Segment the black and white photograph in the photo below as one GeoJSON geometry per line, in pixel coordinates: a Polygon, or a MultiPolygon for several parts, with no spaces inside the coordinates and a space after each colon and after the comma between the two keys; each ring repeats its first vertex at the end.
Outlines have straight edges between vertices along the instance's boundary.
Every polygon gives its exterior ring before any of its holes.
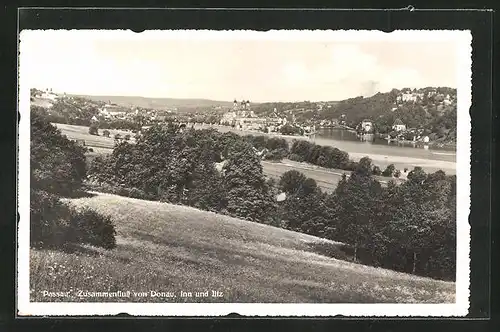
{"type": "Polygon", "coordinates": [[[330,316],[334,315],[465,316],[469,307],[469,262],[471,51],[470,31],[432,30],[369,31],[303,30],[151,30],[138,33],[128,30],[22,30],[19,43],[19,160],[18,299],[19,315],[93,315],[116,314],[176,316],[215,316],[233,313],[256,316],[330,316]]]}

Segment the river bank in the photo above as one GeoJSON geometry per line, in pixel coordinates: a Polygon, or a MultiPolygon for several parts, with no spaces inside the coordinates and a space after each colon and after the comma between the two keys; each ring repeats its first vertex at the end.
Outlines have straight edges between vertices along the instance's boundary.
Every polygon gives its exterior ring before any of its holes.
{"type": "Polygon", "coordinates": [[[384,140],[390,143],[394,143],[409,146],[413,146],[430,149],[437,148],[441,149],[445,149],[456,150],[456,141],[435,140],[431,140],[427,142],[420,141],[420,140],[416,141],[403,139],[393,138],[387,138],[387,135],[375,134],[375,137],[380,140],[384,140]]]}

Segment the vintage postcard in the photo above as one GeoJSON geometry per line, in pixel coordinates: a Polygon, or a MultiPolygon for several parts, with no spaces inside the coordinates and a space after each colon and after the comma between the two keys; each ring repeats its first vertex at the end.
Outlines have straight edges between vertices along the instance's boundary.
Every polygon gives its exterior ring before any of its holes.
{"type": "Polygon", "coordinates": [[[22,30],[19,45],[19,201],[17,306],[19,316],[112,315],[123,313],[140,316],[219,316],[234,313],[246,316],[466,316],[469,308],[470,177],[471,31],[287,31],[183,31],[22,30]]]}

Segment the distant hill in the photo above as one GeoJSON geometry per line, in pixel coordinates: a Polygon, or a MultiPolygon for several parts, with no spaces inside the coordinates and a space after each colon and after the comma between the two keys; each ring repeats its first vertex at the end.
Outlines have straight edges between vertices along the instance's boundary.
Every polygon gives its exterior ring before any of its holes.
{"type": "Polygon", "coordinates": [[[413,89],[406,88],[401,90],[395,89],[386,93],[378,93],[370,97],[357,97],[344,100],[337,103],[330,108],[324,108],[320,113],[319,117],[322,119],[341,118],[344,114],[346,122],[352,126],[355,126],[364,119],[374,120],[384,117],[389,117],[391,127],[396,117],[401,119],[406,124],[411,127],[422,125],[426,122],[449,111],[456,112],[456,107],[457,93],[456,89],[445,87],[428,87],[419,89],[413,89]]]}
{"type": "Polygon", "coordinates": [[[80,95],[69,95],[73,96],[85,98],[90,100],[108,102],[122,106],[129,107],[138,107],[152,109],[190,108],[209,107],[221,106],[222,107],[230,107],[233,103],[229,101],[219,101],[204,99],[186,99],[164,98],[153,98],[134,96],[102,96],[80,95]]]}

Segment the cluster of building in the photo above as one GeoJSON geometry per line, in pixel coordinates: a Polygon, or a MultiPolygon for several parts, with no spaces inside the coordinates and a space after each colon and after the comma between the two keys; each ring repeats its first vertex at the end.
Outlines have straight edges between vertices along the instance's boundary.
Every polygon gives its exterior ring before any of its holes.
{"type": "MultiPolygon", "coordinates": [[[[397,118],[394,122],[392,126],[392,130],[396,133],[396,139],[404,139],[404,136],[409,136],[413,137],[413,141],[421,141],[425,143],[429,143],[429,137],[423,135],[424,131],[423,129],[409,128],[408,129],[406,125],[401,119],[397,118]]],[[[360,124],[361,130],[364,133],[372,133],[374,128],[372,121],[368,119],[364,119],[360,124]]],[[[390,137],[387,138],[390,139],[390,137]]]]}
{"type": "Polygon", "coordinates": [[[450,105],[454,102],[454,97],[449,94],[438,93],[437,89],[432,89],[428,91],[422,92],[413,91],[409,90],[403,90],[401,94],[396,97],[396,104],[407,103],[415,103],[419,101],[422,101],[425,97],[429,98],[434,97],[435,100],[437,100],[444,105],[450,105]]]}
{"type": "Polygon", "coordinates": [[[239,102],[234,99],[232,110],[224,114],[220,122],[221,125],[226,125],[233,126],[239,129],[246,130],[262,130],[266,129],[270,132],[279,130],[284,125],[288,123],[286,117],[279,117],[275,108],[273,114],[269,117],[258,117],[250,107],[250,101],[243,101],[239,102]]]}
{"type": "MultiPolygon", "coordinates": [[[[374,130],[374,126],[372,121],[368,119],[364,119],[360,124],[361,130],[365,133],[370,133],[374,130]]],[[[403,122],[401,119],[397,118],[394,122],[392,126],[392,129],[397,132],[402,132],[407,130],[407,126],[403,122]]]]}
{"type": "Polygon", "coordinates": [[[107,120],[128,120],[132,121],[140,114],[145,120],[154,121],[164,121],[168,114],[172,112],[171,110],[164,111],[152,109],[145,109],[141,110],[137,108],[131,108],[130,110],[118,105],[112,104],[105,104],[99,111],[98,116],[107,120]]]}
{"type": "Polygon", "coordinates": [[[34,97],[44,99],[48,99],[52,101],[55,101],[58,97],[58,95],[52,91],[52,88],[47,88],[43,90],[37,90],[34,95],[34,97]]]}
{"type": "Polygon", "coordinates": [[[319,122],[319,126],[322,127],[326,127],[337,126],[339,123],[338,119],[334,119],[328,120],[329,119],[324,119],[319,122]]]}

